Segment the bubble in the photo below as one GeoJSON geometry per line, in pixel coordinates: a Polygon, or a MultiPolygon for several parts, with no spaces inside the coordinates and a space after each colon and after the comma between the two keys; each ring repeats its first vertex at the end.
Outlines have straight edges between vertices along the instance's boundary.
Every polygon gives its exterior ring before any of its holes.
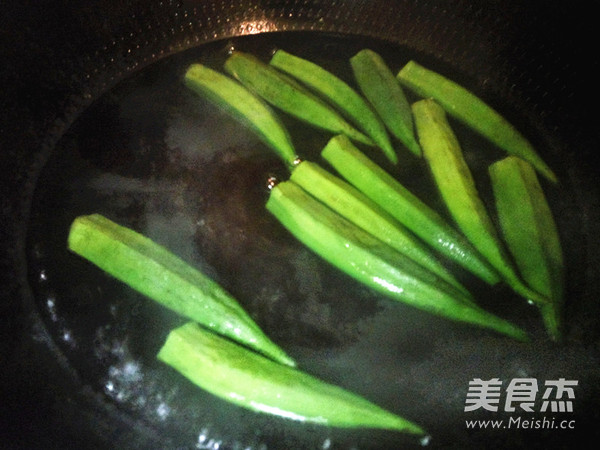
{"type": "Polygon", "coordinates": [[[267,188],[268,190],[272,190],[278,183],[277,177],[271,176],[269,177],[268,178],[266,184],[267,184],[267,188]]]}
{"type": "Polygon", "coordinates": [[[159,418],[159,419],[164,420],[167,418],[171,411],[171,409],[166,403],[162,402],[157,406],[156,411],[156,413],[159,418]]]}

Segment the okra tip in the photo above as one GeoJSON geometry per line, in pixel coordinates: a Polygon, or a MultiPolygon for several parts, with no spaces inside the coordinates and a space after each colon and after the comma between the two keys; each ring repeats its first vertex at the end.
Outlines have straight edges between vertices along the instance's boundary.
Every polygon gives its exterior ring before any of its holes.
{"type": "Polygon", "coordinates": [[[554,184],[560,184],[559,179],[552,169],[544,163],[544,164],[537,167],[538,171],[548,180],[554,184]]]}
{"type": "Polygon", "coordinates": [[[563,339],[563,326],[560,306],[555,303],[544,305],[539,305],[539,308],[541,315],[548,337],[554,342],[561,342],[563,339]]]}
{"type": "Polygon", "coordinates": [[[528,333],[522,329],[516,326],[515,325],[510,336],[514,338],[516,340],[520,342],[526,343],[530,342],[530,337],[528,333]]]}
{"type": "Polygon", "coordinates": [[[397,165],[399,161],[399,160],[398,156],[393,148],[389,149],[383,149],[382,147],[383,154],[387,157],[388,161],[395,165],[397,165]]]}

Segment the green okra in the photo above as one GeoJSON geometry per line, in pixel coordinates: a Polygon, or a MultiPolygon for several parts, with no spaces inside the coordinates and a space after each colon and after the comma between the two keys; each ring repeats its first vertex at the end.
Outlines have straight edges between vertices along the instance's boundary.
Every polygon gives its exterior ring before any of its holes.
{"type": "Polygon", "coordinates": [[[464,159],[460,145],[448,121],[444,110],[433,98],[416,101],[412,106],[418,136],[423,152],[439,191],[450,213],[458,227],[480,253],[485,257],[501,276],[515,291],[529,300],[539,304],[547,303],[547,298],[529,288],[521,281],[503,245],[483,202],[480,197],[469,167],[464,159]]]}
{"type": "Polygon", "coordinates": [[[414,132],[414,125],[410,105],[400,84],[381,56],[370,49],[363,49],[350,59],[351,66],[356,80],[363,94],[370,102],[392,135],[405,145],[411,152],[418,156],[422,153],[414,132]]]}
{"type": "Polygon", "coordinates": [[[252,55],[236,51],[229,56],[225,63],[225,70],[252,91],[272,105],[287,113],[308,123],[315,127],[335,133],[345,134],[352,139],[367,145],[374,145],[373,141],[350,124],[333,108],[290,77],[252,55]]]}
{"type": "Polygon", "coordinates": [[[327,171],[316,163],[308,161],[302,161],[293,170],[290,179],[314,197],[351,222],[434,273],[469,296],[467,291],[441,263],[428,247],[411,232],[398,222],[380,207],[350,184],[327,171]]]}
{"type": "MultiPolygon", "coordinates": [[[[365,99],[348,84],[332,73],[313,62],[289,53],[283,50],[277,50],[270,61],[271,65],[293,77],[327,100],[366,134],[370,137],[392,163],[396,164],[398,159],[384,124],[365,99]]],[[[399,83],[394,79],[397,86],[399,83]]]]}
{"type": "Polygon", "coordinates": [[[194,323],[188,323],[171,331],[156,358],[172,367],[193,383],[208,392],[226,401],[259,413],[274,415],[284,419],[327,426],[346,428],[370,428],[385,429],[420,435],[425,433],[419,426],[393,413],[382,408],[362,397],[337,386],[325,382],[300,370],[279,364],[205,330],[194,323]]]}
{"type": "Polygon", "coordinates": [[[255,132],[259,138],[273,149],[285,163],[291,165],[296,157],[295,148],[287,131],[274,111],[261,99],[235,80],[221,73],[200,64],[193,64],[187,70],[184,77],[185,83],[189,88],[231,113],[239,120],[255,132]]]}
{"type": "Polygon", "coordinates": [[[387,172],[367,157],[344,136],[337,136],[332,138],[322,152],[323,158],[331,164],[340,175],[432,248],[488,283],[493,285],[499,281],[498,274],[470,243],[438,213],[420,200],[387,172]]]}
{"type": "Polygon", "coordinates": [[[283,350],[269,339],[232,296],[214,281],[150,239],[128,228],[122,226],[98,214],[76,217],[72,224],[68,238],[68,246],[70,250],[88,260],[109,274],[164,306],[187,318],[198,322],[214,331],[260,352],[281,363],[293,366],[294,362],[283,350]]]}
{"type": "Polygon", "coordinates": [[[551,300],[551,304],[542,308],[542,315],[550,336],[556,340],[560,339],[561,331],[561,315],[564,291],[564,266],[563,255],[558,231],[551,211],[534,169],[529,163],[515,156],[510,156],[492,164],[489,169],[496,205],[498,217],[505,241],[523,278],[531,287],[551,300]]]}
{"type": "Polygon", "coordinates": [[[544,177],[553,182],[557,182],[557,177],[551,169],[543,160],[529,141],[509,122],[505,118],[470,91],[445,77],[420,65],[414,61],[410,61],[398,72],[397,77],[402,84],[424,98],[433,98],[445,109],[447,113],[471,128],[510,154],[518,156],[532,164],[544,177]]]}
{"type": "Polygon", "coordinates": [[[272,187],[266,207],[290,233],[315,253],[328,262],[359,282],[394,300],[402,302],[427,312],[458,321],[494,330],[519,340],[527,340],[526,334],[518,327],[476,306],[464,293],[413,261],[347,220],[317,200],[292,181],[283,181],[272,187]]]}

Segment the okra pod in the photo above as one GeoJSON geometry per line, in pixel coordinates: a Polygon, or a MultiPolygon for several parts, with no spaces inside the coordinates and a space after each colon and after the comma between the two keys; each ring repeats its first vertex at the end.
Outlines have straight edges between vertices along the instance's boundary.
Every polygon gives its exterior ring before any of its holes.
{"type": "Polygon", "coordinates": [[[335,107],[346,117],[371,138],[376,145],[381,149],[389,160],[395,164],[399,161],[391,142],[385,126],[379,117],[361,95],[345,82],[329,71],[311,61],[289,53],[283,50],[277,50],[270,61],[271,65],[293,77],[311,89],[335,107]]]}
{"type": "Polygon", "coordinates": [[[196,321],[216,332],[258,351],[281,363],[293,366],[294,362],[283,350],[269,339],[232,296],[214,281],[150,239],[128,228],[122,226],[98,214],[77,217],[72,224],[68,238],[68,246],[70,250],[91,262],[109,274],[162,305],[189,319],[196,321]]]}
{"type": "Polygon", "coordinates": [[[557,182],[556,175],[540,156],[528,139],[524,136],[509,122],[499,113],[470,91],[444,76],[426,68],[413,61],[409,61],[398,73],[397,77],[402,84],[424,98],[433,98],[445,109],[447,113],[471,128],[508,153],[519,157],[531,163],[544,177],[553,182],[557,182]]]}
{"type": "Polygon", "coordinates": [[[236,51],[229,56],[225,63],[225,70],[253,92],[277,108],[316,127],[335,133],[345,134],[352,139],[368,145],[374,145],[372,140],[352,126],[338,113],[333,108],[290,77],[252,55],[236,51]]]}
{"type": "Polygon", "coordinates": [[[419,264],[433,272],[446,281],[462,291],[468,296],[468,292],[440,262],[430,249],[423,244],[416,236],[399,223],[384,210],[347,182],[327,171],[317,164],[309,161],[302,161],[293,170],[290,179],[314,197],[348,220],[419,264]]]}
{"type": "Polygon", "coordinates": [[[496,284],[499,280],[498,274],[470,243],[438,213],[423,202],[383,169],[365,155],[344,136],[336,136],[330,140],[322,152],[323,158],[330,163],[340,175],[412,232],[433,249],[490,284],[496,284]]]}
{"type": "Polygon", "coordinates": [[[520,279],[500,239],[493,223],[479,194],[470,170],[463,156],[461,147],[448,121],[444,110],[433,98],[416,101],[412,106],[418,136],[423,152],[439,191],[450,213],[458,227],[474,246],[490,263],[515,291],[526,298],[537,303],[547,303],[547,299],[538,293],[528,288],[520,279]]]}
{"type": "Polygon", "coordinates": [[[369,49],[363,49],[350,59],[351,66],[356,80],[362,92],[372,105],[392,135],[405,145],[414,155],[421,156],[421,149],[415,137],[413,120],[410,105],[402,88],[396,77],[380,55],[369,49]]]}
{"type": "Polygon", "coordinates": [[[553,302],[541,310],[549,335],[558,341],[561,334],[561,315],[564,287],[564,260],[559,235],[553,216],[535,171],[529,163],[517,157],[509,156],[490,165],[489,172],[492,184],[500,226],[506,243],[524,280],[534,289],[549,298],[553,302]]]}
{"type": "Polygon", "coordinates": [[[290,233],[320,257],[359,282],[392,299],[440,316],[494,330],[520,340],[526,340],[526,334],[516,326],[476,306],[463,292],[350,222],[317,200],[292,181],[283,181],[272,187],[266,207],[290,233]]]}
{"type": "Polygon", "coordinates": [[[200,64],[192,64],[186,72],[184,79],[187,86],[197,93],[207,98],[233,115],[256,133],[260,139],[273,149],[286,164],[291,165],[296,157],[295,148],[287,131],[274,111],[261,99],[235,80],[221,73],[200,64]]]}
{"type": "Polygon", "coordinates": [[[363,397],[337,386],[330,384],[299,370],[279,364],[205,330],[194,323],[188,323],[171,331],[156,357],[176,370],[197,386],[226,401],[253,411],[277,416],[284,419],[335,427],[350,428],[370,428],[385,429],[420,435],[424,433],[419,426],[374,404],[363,397]]]}

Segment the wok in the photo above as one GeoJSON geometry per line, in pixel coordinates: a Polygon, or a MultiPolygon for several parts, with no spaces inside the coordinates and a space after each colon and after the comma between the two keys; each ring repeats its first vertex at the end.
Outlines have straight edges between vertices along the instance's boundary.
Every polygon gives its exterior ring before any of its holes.
{"type": "MultiPolygon", "coordinates": [[[[558,2],[380,1],[259,1],[74,1],[4,2],[0,30],[2,59],[1,186],[2,302],[0,435],[2,448],[384,448],[572,448],[599,437],[598,201],[596,153],[598,145],[593,84],[599,58],[582,49],[593,33],[588,12],[558,2]],[[470,87],[511,119],[531,138],[562,180],[559,186],[545,186],[561,233],[568,268],[565,341],[556,345],[547,340],[532,309],[507,290],[473,287],[486,306],[528,328],[533,342],[518,344],[493,334],[445,321],[390,302],[353,284],[298,245],[264,211],[264,178],[282,168],[252,135],[209,104],[191,96],[180,84],[182,72],[191,61],[204,60],[218,65],[232,46],[266,56],[277,47],[299,52],[342,72],[346,58],[367,45],[381,52],[395,68],[412,56],[470,87]],[[263,328],[298,361],[303,370],[358,393],[424,426],[431,437],[425,441],[392,433],[367,430],[337,430],[266,417],[231,406],[195,388],[153,358],[167,333],[182,320],[141,297],[64,250],[67,227],[76,214],[104,212],[153,237],[225,284],[263,328]],[[572,413],[512,412],[526,419],[573,423],[572,429],[466,427],[466,419],[510,419],[508,412],[463,411],[470,380],[511,379],[577,380],[572,413]]],[[[286,120],[309,156],[326,138],[286,120]]],[[[426,176],[408,157],[397,173],[418,190],[426,176]]],[[[494,152],[460,126],[468,148],[494,152]]],[[[481,169],[484,163],[470,150],[473,165],[481,169]]],[[[431,191],[422,194],[440,207],[431,191]]]]}

